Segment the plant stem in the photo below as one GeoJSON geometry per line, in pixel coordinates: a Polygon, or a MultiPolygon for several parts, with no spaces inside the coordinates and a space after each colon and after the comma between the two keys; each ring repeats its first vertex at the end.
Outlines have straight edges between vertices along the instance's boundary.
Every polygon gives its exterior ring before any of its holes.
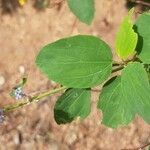
{"type": "Polygon", "coordinates": [[[25,105],[27,105],[33,102],[37,102],[43,100],[42,98],[47,97],[45,96],[49,96],[64,90],[68,88],[65,87],[62,87],[52,90],[41,93],[29,98],[30,97],[23,99],[25,100],[22,100],[13,104],[11,104],[7,106],[6,105],[3,109],[3,112],[6,113],[13,110],[21,107],[25,105]]]}
{"type": "MultiPolygon", "coordinates": [[[[66,87],[62,87],[60,88],[56,88],[58,89],[51,90],[41,93],[29,98],[29,97],[17,102],[13,104],[8,105],[3,108],[3,112],[6,113],[8,112],[19,108],[34,102],[38,102],[43,100],[44,97],[49,96],[64,90],[68,88],[66,87]]],[[[91,89],[91,91],[96,92],[100,92],[100,90],[96,89],[91,89]]]]}
{"type": "Polygon", "coordinates": [[[112,73],[119,71],[125,67],[122,65],[121,65],[117,67],[112,70],[112,73]]]}
{"type": "MultiPolygon", "coordinates": [[[[8,105],[3,107],[3,112],[6,113],[8,112],[24,106],[29,104],[33,102],[35,102],[42,101],[44,97],[49,96],[64,90],[68,88],[66,87],[61,87],[56,89],[48,91],[35,95],[31,97],[28,97],[30,96],[24,98],[24,99],[17,102],[13,104],[8,105]]],[[[116,63],[116,65],[117,67],[112,70],[112,73],[116,72],[124,68],[123,64],[119,63],[116,63]]],[[[99,92],[99,90],[97,90],[91,89],[91,91],[95,92],[99,92]]]]}
{"type": "Polygon", "coordinates": [[[124,65],[124,63],[123,62],[113,61],[113,66],[117,66],[124,65]]]}

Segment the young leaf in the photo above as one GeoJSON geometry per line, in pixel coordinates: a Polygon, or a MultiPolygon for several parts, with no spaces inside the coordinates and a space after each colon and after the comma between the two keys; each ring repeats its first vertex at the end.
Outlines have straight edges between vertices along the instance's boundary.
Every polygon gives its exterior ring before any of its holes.
{"type": "Polygon", "coordinates": [[[86,118],[89,114],[91,110],[91,105],[90,98],[91,96],[90,89],[69,89],[58,99],[55,105],[54,112],[54,117],[57,123],[59,124],[63,124],[68,123],[72,121],[77,117],[79,116],[82,119],[86,118]]]}
{"type": "Polygon", "coordinates": [[[94,0],[67,0],[69,6],[71,10],[79,19],[81,21],[87,24],[91,24],[92,21],[94,16],[95,9],[94,4],[94,0]]]}
{"type": "Polygon", "coordinates": [[[112,57],[111,50],[107,44],[98,38],[93,36],[81,35],[77,36],[76,36],[59,40],[44,47],[40,52],[37,57],[36,62],[37,66],[41,69],[41,71],[47,75],[49,79],[51,79],[65,86],[73,88],[86,88],[91,87],[97,85],[101,83],[107,79],[111,73],[112,69],[112,57]]]}
{"type": "Polygon", "coordinates": [[[128,15],[129,16],[126,16],[121,24],[121,25],[116,37],[115,48],[116,46],[116,51],[120,58],[123,58],[121,59],[125,60],[129,57],[135,53],[135,49],[137,44],[138,37],[136,33],[134,32],[133,27],[132,21],[131,19],[134,9],[131,9],[128,15]]]}
{"type": "Polygon", "coordinates": [[[122,72],[121,76],[116,78],[112,81],[106,84],[104,87],[100,96],[100,99],[98,103],[98,108],[102,110],[103,114],[103,123],[108,126],[114,128],[118,127],[120,125],[125,125],[131,122],[134,118],[136,114],[140,115],[146,122],[150,123],[150,118],[149,114],[150,108],[150,86],[148,76],[142,64],[138,63],[131,63],[127,65],[127,66],[122,72]]]}
{"type": "Polygon", "coordinates": [[[138,45],[137,46],[137,50],[139,54],[139,58],[146,64],[150,64],[150,13],[144,13],[146,14],[142,14],[137,21],[135,25],[135,27],[139,35],[138,45]]]}

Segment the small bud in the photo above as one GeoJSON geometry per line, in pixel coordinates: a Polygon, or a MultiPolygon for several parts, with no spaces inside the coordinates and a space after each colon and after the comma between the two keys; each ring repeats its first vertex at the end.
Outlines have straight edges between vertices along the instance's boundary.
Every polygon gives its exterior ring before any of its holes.
{"type": "Polygon", "coordinates": [[[19,69],[20,74],[24,75],[25,73],[25,68],[22,64],[21,66],[20,64],[19,69]]]}

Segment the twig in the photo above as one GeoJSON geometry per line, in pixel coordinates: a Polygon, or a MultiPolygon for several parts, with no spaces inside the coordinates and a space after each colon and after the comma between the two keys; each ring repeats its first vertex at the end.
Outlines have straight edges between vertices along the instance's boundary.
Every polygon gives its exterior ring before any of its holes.
{"type": "Polygon", "coordinates": [[[145,2],[140,0],[137,0],[133,2],[135,2],[135,3],[144,5],[150,7],[150,3],[149,2],[145,2]]]}
{"type": "Polygon", "coordinates": [[[124,149],[120,149],[123,150],[142,150],[147,147],[150,146],[150,143],[149,143],[145,145],[137,148],[124,149]]]}
{"type": "Polygon", "coordinates": [[[3,112],[6,113],[12,110],[22,107],[31,103],[36,102],[43,100],[42,98],[43,98],[47,96],[49,96],[64,90],[68,88],[65,87],[61,87],[61,88],[56,89],[41,93],[30,98],[25,98],[25,99],[20,101],[13,104],[8,105],[3,108],[3,112]]]}

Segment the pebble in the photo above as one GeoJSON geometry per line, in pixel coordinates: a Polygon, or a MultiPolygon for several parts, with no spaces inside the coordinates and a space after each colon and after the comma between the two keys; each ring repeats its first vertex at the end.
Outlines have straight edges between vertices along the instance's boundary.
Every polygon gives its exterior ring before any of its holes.
{"type": "Polygon", "coordinates": [[[72,145],[77,139],[77,134],[73,131],[68,131],[67,136],[66,134],[65,139],[67,143],[67,144],[72,145]]]}
{"type": "Polygon", "coordinates": [[[4,76],[0,75],[0,86],[3,86],[5,82],[5,80],[4,76]]]}
{"type": "Polygon", "coordinates": [[[19,23],[22,25],[24,25],[26,22],[26,18],[23,16],[22,15],[19,19],[19,23]]]}
{"type": "Polygon", "coordinates": [[[25,72],[25,67],[22,65],[20,65],[19,68],[19,72],[22,74],[26,73],[25,72]]]}
{"type": "Polygon", "coordinates": [[[15,135],[14,133],[13,140],[16,145],[18,145],[20,144],[19,136],[17,133],[15,135]]]}
{"type": "Polygon", "coordinates": [[[59,145],[58,144],[54,142],[55,143],[50,143],[50,146],[47,148],[50,150],[59,150],[59,145]]]}

